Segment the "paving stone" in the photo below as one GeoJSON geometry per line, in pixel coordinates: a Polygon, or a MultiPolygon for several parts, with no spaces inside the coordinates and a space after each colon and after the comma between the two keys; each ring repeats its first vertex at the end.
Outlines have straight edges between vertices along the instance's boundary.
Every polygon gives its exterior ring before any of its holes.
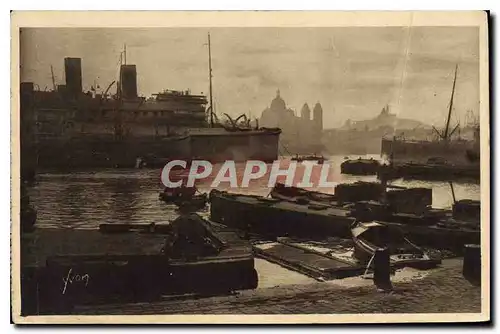
{"type": "Polygon", "coordinates": [[[173,302],[166,300],[149,304],[143,304],[139,307],[133,304],[113,305],[107,305],[95,307],[77,308],[74,314],[202,314],[287,314],[370,313],[433,313],[437,312],[456,313],[460,312],[477,313],[481,311],[481,288],[471,284],[462,277],[460,264],[444,266],[426,277],[412,282],[394,283],[394,291],[389,293],[385,292],[379,292],[372,286],[368,286],[349,288],[323,283],[316,283],[275,287],[251,291],[246,291],[236,295],[218,297],[202,298],[195,300],[182,300],[173,302]]]}

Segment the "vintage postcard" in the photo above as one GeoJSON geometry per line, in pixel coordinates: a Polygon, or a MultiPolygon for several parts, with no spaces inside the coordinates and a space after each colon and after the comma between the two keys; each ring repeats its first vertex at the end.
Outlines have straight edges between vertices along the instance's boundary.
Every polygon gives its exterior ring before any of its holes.
{"type": "Polygon", "coordinates": [[[12,12],[12,316],[16,323],[363,323],[390,322],[480,322],[490,321],[490,183],[488,15],[484,12],[12,12]]]}

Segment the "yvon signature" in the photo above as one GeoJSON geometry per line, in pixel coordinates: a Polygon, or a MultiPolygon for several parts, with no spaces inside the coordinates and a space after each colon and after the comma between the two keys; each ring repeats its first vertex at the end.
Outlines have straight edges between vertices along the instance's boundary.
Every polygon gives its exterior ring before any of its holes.
{"type": "Polygon", "coordinates": [[[90,277],[88,274],[81,275],[79,274],[73,274],[72,272],[72,268],[70,268],[66,277],[67,278],[63,278],[64,286],[61,294],[65,294],[66,291],[68,286],[68,282],[70,284],[76,283],[83,282],[85,283],[85,287],[88,285],[90,277]]]}

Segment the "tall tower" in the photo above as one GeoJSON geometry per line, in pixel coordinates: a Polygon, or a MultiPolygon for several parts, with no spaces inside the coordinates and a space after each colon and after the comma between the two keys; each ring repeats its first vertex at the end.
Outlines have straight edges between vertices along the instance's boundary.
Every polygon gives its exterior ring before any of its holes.
{"type": "Polygon", "coordinates": [[[323,129],[323,110],[321,105],[318,101],[315,106],[313,110],[313,120],[317,131],[322,131],[323,129]]]}
{"type": "Polygon", "coordinates": [[[65,67],[65,71],[66,89],[68,93],[75,97],[79,95],[82,91],[82,77],[81,58],[64,58],[65,67]]]}
{"type": "Polygon", "coordinates": [[[304,120],[310,121],[311,119],[311,111],[307,103],[305,103],[302,108],[301,111],[301,118],[304,120]]]}

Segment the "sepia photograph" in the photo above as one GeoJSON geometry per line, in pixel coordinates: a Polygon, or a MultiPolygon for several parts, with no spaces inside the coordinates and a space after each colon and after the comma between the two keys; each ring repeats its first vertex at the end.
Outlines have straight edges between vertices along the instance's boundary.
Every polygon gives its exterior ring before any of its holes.
{"type": "Polygon", "coordinates": [[[490,320],[490,132],[488,12],[129,12],[11,12],[12,39],[11,110],[11,198],[12,318],[15,323],[352,323],[401,322],[474,322],[490,320]]]}

